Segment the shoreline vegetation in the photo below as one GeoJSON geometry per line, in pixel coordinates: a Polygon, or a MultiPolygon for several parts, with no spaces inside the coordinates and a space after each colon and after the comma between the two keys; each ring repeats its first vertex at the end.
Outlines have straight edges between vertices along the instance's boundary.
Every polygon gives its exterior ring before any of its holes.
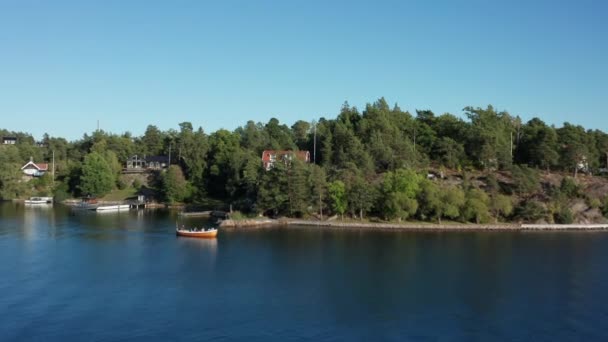
{"type": "Polygon", "coordinates": [[[453,223],[437,224],[422,222],[385,223],[373,222],[354,222],[309,220],[295,219],[280,219],[257,218],[253,219],[243,219],[237,220],[227,219],[220,222],[219,227],[228,229],[282,227],[292,227],[297,226],[316,227],[332,229],[354,229],[377,230],[420,231],[442,232],[453,231],[494,231],[498,232],[503,231],[604,231],[608,230],[608,224],[509,224],[505,223],[487,224],[476,224],[472,223],[466,224],[453,223]]]}
{"type": "Polygon", "coordinates": [[[332,216],[353,220],[353,224],[395,222],[417,226],[419,221],[429,225],[455,222],[466,227],[473,223],[490,227],[523,223],[550,225],[579,224],[608,224],[608,133],[567,123],[558,128],[535,117],[525,122],[518,116],[491,107],[465,107],[461,116],[448,113],[436,115],[431,110],[417,110],[411,114],[381,98],[360,110],[345,102],[334,118],[323,118],[310,122],[299,120],[289,126],[274,118],[265,123],[250,121],[232,131],[222,129],[209,133],[189,122],[179,123],[179,129],[162,130],[149,124],[141,137],[127,132],[117,134],[97,130],[74,141],[46,135],[38,142],[30,134],[0,129],[0,134],[8,143],[0,145],[0,199],[21,199],[38,196],[53,196],[56,202],[81,197],[113,202],[129,200],[156,207],[183,208],[187,217],[190,211],[212,211],[238,212],[241,218],[262,216],[310,219],[332,216]]]}

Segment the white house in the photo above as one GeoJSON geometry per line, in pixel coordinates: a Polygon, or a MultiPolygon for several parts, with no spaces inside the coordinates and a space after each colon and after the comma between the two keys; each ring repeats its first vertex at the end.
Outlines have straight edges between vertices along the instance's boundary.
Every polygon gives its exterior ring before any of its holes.
{"type": "Polygon", "coordinates": [[[2,142],[5,145],[15,145],[16,143],[17,138],[15,137],[3,137],[2,142]]]}
{"type": "Polygon", "coordinates": [[[40,177],[44,175],[48,170],[48,163],[35,163],[31,160],[21,168],[22,171],[25,175],[33,177],[40,177]]]}

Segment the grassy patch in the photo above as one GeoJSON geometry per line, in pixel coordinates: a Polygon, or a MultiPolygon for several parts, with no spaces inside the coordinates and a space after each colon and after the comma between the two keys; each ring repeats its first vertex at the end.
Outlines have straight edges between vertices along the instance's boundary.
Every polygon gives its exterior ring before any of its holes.
{"type": "Polygon", "coordinates": [[[121,189],[116,189],[112,191],[102,198],[99,200],[108,201],[120,201],[125,200],[129,198],[135,197],[137,194],[137,189],[136,189],[132,187],[130,187],[120,190],[121,189]]]}

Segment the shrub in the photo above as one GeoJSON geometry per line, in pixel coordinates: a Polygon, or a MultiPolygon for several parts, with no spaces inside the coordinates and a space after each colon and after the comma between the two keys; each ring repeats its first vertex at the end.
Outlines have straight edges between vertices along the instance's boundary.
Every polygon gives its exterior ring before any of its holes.
{"type": "Polygon", "coordinates": [[[477,189],[473,189],[468,191],[466,195],[466,200],[463,212],[463,217],[467,220],[478,224],[482,223],[486,223],[490,221],[490,217],[488,205],[489,199],[487,195],[484,191],[477,189]]]}
{"type": "Polygon", "coordinates": [[[248,216],[239,211],[233,211],[233,212],[229,214],[229,218],[233,220],[243,220],[248,218],[248,216]]]}
{"type": "Polygon", "coordinates": [[[569,208],[564,208],[558,212],[554,214],[554,219],[556,223],[561,224],[570,224],[574,222],[574,216],[572,212],[569,208]]]}
{"type": "Polygon", "coordinates": [[[117,185],[118,189],[122,190],[126,188],[127,188],[128,185],[127,184],[124,180],[120,179],[117,181],[117,185]]]}
{"type": "Polygon", "coordinates": [[[564,177],[561,182],[560,186],[560,190],[562,194],[563,194],[569,198],[574,198],[579,196],[580,194],[580,189],[575,180],[571,177],[564,177]]]}
{"type": "Polygon", "coordinates": [[[603,201],[603,203],[601,207],[602,211],[602,213],[604,216],[604,217],[608,218],[608,196],[606,196],[603,201]]]}
{"type": "Polygon", "coordinates": [[[586,200],[587,205],[591,208],[594,209],[596,209],[602,207],[602,201],[598,198],[593,198],[587,197],[586,200]]]}
{"type": "Polygon", "coordinates": [[[68,191],[68,185],[64,183],[59,184],[54,190],[53,194],[54,198],[54,201],[59,202],[61,202],[71,197],[71,195],[68,191]]]}
{"type": "Polygon", "coordinates": [[[138,190],[141,188],[142,184],[140,180],[138,179],[134,179],[133,183],[132,184],[133,187],[138,190]]]}
{"type": "Polygon", "coordinates": [[[514,184],[515,191],[521,196],[525,196],[530,195],[540,190],[541,185],[540,182],[540,176],[537,170],[528,167],[524,165],[521,166],[513,165],[511,169],[512,177],[514,184]]]}
{"type": "Polygon", "coordinates": [[[546,216],[546,210],[541,203],[535,200],[528,200],[521,203],[516,209],[515,213],[517,218],[527,221],[536,221],[541,219],[546,216]]]}

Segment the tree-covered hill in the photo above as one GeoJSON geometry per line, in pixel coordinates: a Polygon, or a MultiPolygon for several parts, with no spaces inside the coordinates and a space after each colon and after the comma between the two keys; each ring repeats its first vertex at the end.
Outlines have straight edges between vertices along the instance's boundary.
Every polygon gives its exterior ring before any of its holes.
{"type": "Polygon", "coordinates": [[[17,145],[0,145],[0,196],[6,200],[49,191],[60,197],[88,194],[101,196],[117,187],[146,187],[159,193],[163,200],[170,202],[203,203],[210,199],[219,200],[245,213],[301,217],[335,215],[386,220],[468,221],[473,222],[505,221],[592,222],[603,220],[601,213],[608,214],[607,187],[601,173],[606,171],[608,154],[608,134],[566,123],[559,127],[549,125],[537,118],[524,122],[517,116],[492,108],[468,107],[464,109],[465,119],[449,114],[436,115],[427,109],[410,113],[388,103],[382,98],[360,110],[345,103],[335,118],[321,118],[316,122],[297,121],[290,127],[273,118],[266,123],[248,122],[234,131],[220,130],[208,133],[188,122],[180,123],[177,130],[163,131],[152,125],[148,126],[143,137],[97,131],[78,140],[69,142],[62,138],[43,136],[41,148],[28,133],[0,131],[0,136],[17,136],[17,145]],[[170,155],[172,167],[156,174],[155,180],[147,184],[125,182],[119,175],[129,156],[170,155]],[[37,161],[49,162],[54,151],[56,165],[55,183],[45,178],[26,183],[21,179],[19,169],[31,157],[37,161]],[[262,167],[261,157],[264,150],[306,150],[311,152],[312,163],[304,163],[295,159],[289,164],[276,163],[269,171],[262,167]]]}

